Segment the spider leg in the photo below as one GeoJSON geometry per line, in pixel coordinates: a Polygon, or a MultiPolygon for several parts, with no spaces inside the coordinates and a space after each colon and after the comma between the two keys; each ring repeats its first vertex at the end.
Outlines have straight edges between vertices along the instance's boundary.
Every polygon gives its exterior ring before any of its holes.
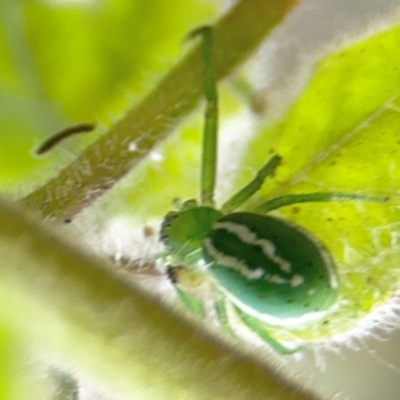
{"type": "Polygon", "coordinates": [[[201,36],[203,43],[204,75],[204,79],[203,83],[206,102],[203,142],[201,181],[201,204],[213,206],[214,202],[214,194],[216,175],[218,136],[218,95],[214,67],[213,44],[213,35],[211,27],[205,26],[197,29],[189,34],[189,38],[201,36]]]}
{"type": "Polygon", "coordinates": [[[224,297],[214,303],[214,308],[217,318],[218,321],[222,329],[230,338],[234,339],[238,339],[238,338],[233,329],[230,322],[227,307],[226,301],[224,297]]]}
{"type": "Polygon", "coordinates": [[[177,295],[181,302],[188,311],[198,316],[203,318],[206,314],[205,307],[202,301],[192,295],[189,291],[185,290],[181,284],[181,275],[185,273],[184,267],[179,266],[175,266],[167,265],[167,276],[172,284],[177,295]]]}
{"type": "Polygon", "coordinates": [[[237,192],[229,199],[224,203],[221,209],[224,214],[231,212],[239,207],[260,189],[267,177],[272,175],[275,171],[279,165],[282,159],[279,155],[274,155],[257,173],[254,179],[237,192]]]}
{"type": "Polygon", "coordinates": [[[315,193],[299,194],[285,195],[274,198],[262,203],[251,210],[251,212],[262,214],[268,213],[270,211],[289,205],[307,202],[329,202],[348,201],[357,200],[377,202],[384,202],[388,201],[388,197],[368,196],[353,193],[333,192],[317,192],[315,193]]]}
{"type": "Polygon", "coordinates": [[[266,324],[254,317],[243,311],[239,307],[234,306],[235,311],[238,316],[243,323],[254,333],[267,343],[278,353],[283,355],[292,354],[300,350],[304,346],[300,344],[290,348],[283,345],[280,341],[276,339],[268,332],[266,324]]]}

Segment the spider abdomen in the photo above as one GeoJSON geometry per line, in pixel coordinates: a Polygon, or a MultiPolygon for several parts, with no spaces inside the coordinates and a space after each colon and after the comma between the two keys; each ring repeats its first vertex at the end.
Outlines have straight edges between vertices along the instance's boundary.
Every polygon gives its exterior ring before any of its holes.
{"type": "Polygon", "coordinates": [[[203,245],[203,249],[206,263],[210,265],[208,270],[215,278],[219,287],[226,293],[235,304],[258,315],[263,314],[279,318],[288,318],[299,317],[305,314],[324,310],[333,304],[337,297],[338,285],[338,278],[335,265],[329,253],[315,236],[292,223],[273,217],[245,212],[238,212],[226,215],[218,220],[213,226],[203,245]]]}

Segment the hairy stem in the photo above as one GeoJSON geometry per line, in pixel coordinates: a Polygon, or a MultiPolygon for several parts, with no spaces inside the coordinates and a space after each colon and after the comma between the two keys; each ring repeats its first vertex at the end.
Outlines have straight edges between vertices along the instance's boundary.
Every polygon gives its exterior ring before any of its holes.
{"type": "Polygon", "coordinates": [[[74,366],[74,371],[79,372],[79,368],[89,371],[117,391],[129,392],[132,398],[149,399],[250,399],[307,399],[309,395],[297,388],[293,388],[273,371],[270,357],[261,363],[247,355],[214,339],[200,328],[185,321],[93,258],[80,252],[59,239],[48,225],[41,226],[21,212],[0,201],[0,251],[2,262],[0,273],[0,304],[13,310],[15,322],[26,337],[22,341],[41,354],[51,354],[74,366]]]}
{"type": "MultiPolygon", "coordinates": [[[[151,150],[171,133],[173,129],[197,104],[203,93],[204,64],[201,53],[201,44],[198,44],[164,77],[156,88],[135,107],[127,111],[124,117],[113,126],[110,131],[89,147],[73,162],[46,184],[24,198],[22,202],[45,215],[67,221],[114,185],[122,177],[148,155],[151,150]]],[[[215,73],[217,81],[226,76],[241,62],[245,60],[263,39],[284,17],[297,0],[241,0],[213,26],[214,39],[215,73]]]]}

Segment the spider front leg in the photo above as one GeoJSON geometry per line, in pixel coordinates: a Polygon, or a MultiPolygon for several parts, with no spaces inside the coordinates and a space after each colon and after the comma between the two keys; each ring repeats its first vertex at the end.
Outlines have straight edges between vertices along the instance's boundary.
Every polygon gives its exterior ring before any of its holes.
{"type": "Polygon", "coordinates": [[[278,155],[274,155],[257,173],[254,179],[237,192],[229,199],[224,203],[221,209],[224,214],[231,212],[238,208],[254,194],[260,190],[267,177],[273,175],[275,171],[281,162],[282,158],[278,155]]]}
{"type": "Polygon", "coordinates": [[[203,83],[204,93],[206,100],[206,107],[203,134],[201,182],[201,205],[214,206],[214,193],[216,176],[218,137],[218,94],[216,86],[216,81],[214,67],[213,44],[213,35],[212,28],[208,26],[203,26],[191,32],[187,37],[192,38],[199,36],[202,38],[202,45],[204,64],[204,76],[203,83]]]}
{"type": "MultiPolygon", "coordinates": [[[[336,192],[314,192],[316,193],[297,194],[285,195],[273,198],[268,200],[249,210],[251,212],[259,214],[265,214],[273,210],[286,206],[300,203],[313,202],[330,202],[358,200],[376,202],[384,202],[388,201],[388,197],[378,196],[368,196],[354,193],[336,192]]],[[[255,178],[232,196],[223,205],[221,209],[224,214],[234,211],[248,200],[252,196],[260,190],[267,177],[272,176],[282,161],[282,157],[278,155],[274,155],[256,174],[255,178]]]]}
{"type": "MultiPolygon", "coordinates": [[[[265,214],[273,210],[286,206],[300,203],[315,202],[330,202],[358,200],[376,202],[384,202],[388,201],[388,197],[378,196],[368,196],[354,193],[336,192],[314,192],[316,193],[296,194],[279,196],[268,200],[248,211],[260,214],[265,214]]],[[[275,155],[257,172],[255,178],[232,196],[223,205],[221,209],[224,214],[234,211],[248,200],[252,196],[260,190],[265,181],[268,176],[272,176],[282,161],[282,157],[275,155]]]]}

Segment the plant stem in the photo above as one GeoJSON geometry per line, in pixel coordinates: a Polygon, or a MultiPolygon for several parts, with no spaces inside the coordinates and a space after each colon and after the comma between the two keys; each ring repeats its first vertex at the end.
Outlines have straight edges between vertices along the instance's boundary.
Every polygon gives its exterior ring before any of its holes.
{"type": "MultiPolygon", "coordinates": [[[[23,203],[47,216],[69,221],[73,216],[100,196],[148,155],[150,151],[170,134],[183,117],[195,108],[203,93],[204,64],[201,54],[201,44],[198,44],[163,78],[156,88],[135,107],[131,109],[112,127],[110,131],[89,147],[73,162],[46,184],[33,192],[23,199],[23,203]]],[[[297,0],[241,0],[213,26],[215,63],[215,73],[218,80],[228,75],[240,62],[244,61],[271,30],[278,25],[297,0]]]]}
{"type": "Polygon", "coordinates": [[[2,260],[0,271],[0,301],[1,309],[13,310],[14,317],[13,321],[18,327],[24,343],[29,343],[30,349],[41,354],[49,354],[66,362],[78,373],[80,369],[91,373],[115,391],[129,392],[134,399],[165,399],[170,398],[186,400],[209,399],[250,399],[259,400],[277,399],[306,400],[308,395],[284,381],[276,371],[277,360],[271,355],[261,363],[238,349],[219,342],[199,326],[183,320],[148,295],[90,256],[81,252],[59,239],[48,224],[40,224],[0,200],[0,256],[2,260]]]}

